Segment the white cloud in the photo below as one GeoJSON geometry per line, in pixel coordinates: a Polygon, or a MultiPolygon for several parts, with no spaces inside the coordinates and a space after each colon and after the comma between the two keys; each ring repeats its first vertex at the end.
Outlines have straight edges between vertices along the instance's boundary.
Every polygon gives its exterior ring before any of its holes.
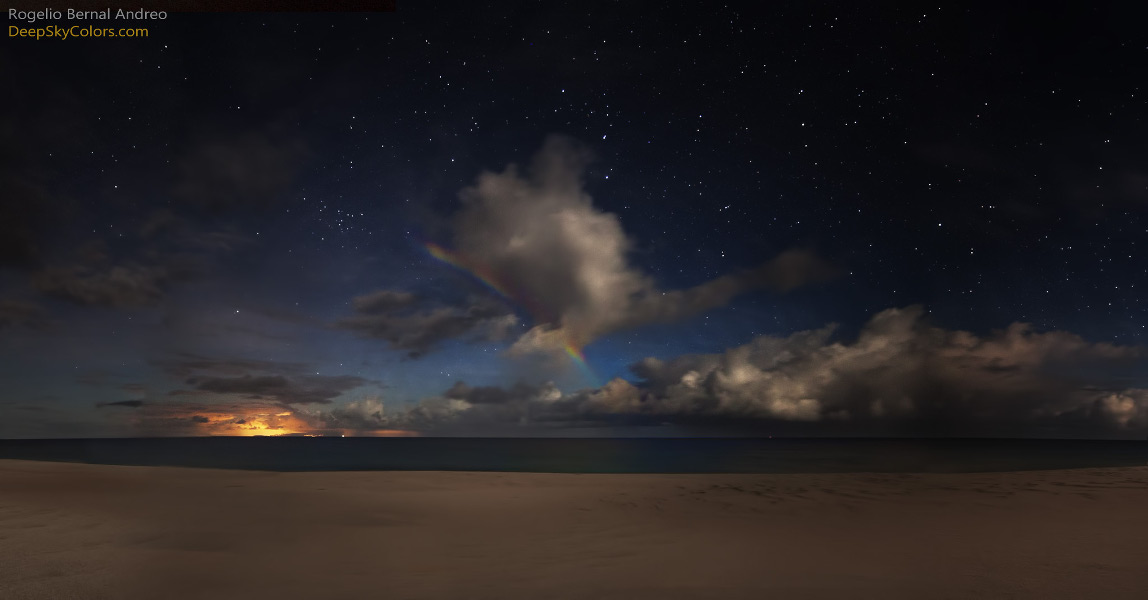
{"type": "MultiPolygon", "coordinates": [[[[563,424],[597,421],[689,424],[714,421],[736,426],[791,423],[849,433],[900,432],[911,435],[1058,434],[1142,435],[1148,424],[1148,390],[1134,387],[1112,388],[1111,369],[1141,365],[1146,357],[1143,348],[1089,342],[1067,332],[1038,333],[1021,323],[985,336],[930,325],[919,306],[882,311],[868,322],[854,341],[833,341],[834,325],[783,337],[761,336],[721,353],[686,355],[667,360],[647,357],[631,367],[640,383],[616,379],[599,388],[562,394],[554,387],[474,388],[459,384],[429,405],[449,399],[462,401],[448,416],[453,427],[497,421],[563,424]]],[[[431,430],[444,423],[428,419],[420,425],[431,430]]]]}
{"type": "Polygon", "coordinates": [[[485,172],[461,194],[465,206],[454,219],[454,248],[469,260],[486,267],[534,313],[535,326],[514,344],[511,354],[542,352],[560,354],[565,346],[581,347],[611,332],[656,322],[671,322],[724,305],[735,296],[753,288],[770,287],[784,291],[831,276],[834,270],[824,261],[805,251],[791,250],[754,269],[726,275],[685,290],[660,290],[655,281],[630,263],[629,254],[633,246],[616,215],[597,209],[583,187],[582,174],[590,158],[586,150],[566,138],[550,137],[525,174],[513,165],[500,173],[485,172]]]}

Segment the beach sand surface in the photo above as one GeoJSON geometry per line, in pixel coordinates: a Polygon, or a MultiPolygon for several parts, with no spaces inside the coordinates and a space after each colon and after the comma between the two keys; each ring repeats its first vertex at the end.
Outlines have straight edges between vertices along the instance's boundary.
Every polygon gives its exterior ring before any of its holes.
{"type": "Polygon", "coordinates": [[[1148,467],[966,474],[602,475],[465,472],[328,472],[290,473],[96,465],[0,460],[0,597],[6,600],[303,598],[492,599],[1007,598],[1148,598],[1148,467]]]}

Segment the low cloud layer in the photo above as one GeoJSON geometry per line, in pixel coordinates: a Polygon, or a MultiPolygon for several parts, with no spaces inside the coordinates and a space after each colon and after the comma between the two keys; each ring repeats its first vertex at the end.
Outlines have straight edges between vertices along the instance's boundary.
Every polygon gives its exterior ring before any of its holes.
{"type": "Polygon", "coordinates": [[[599,388],[563,394],[552,385],[505,388],[473,388],[459,383],[443,394],[378,421],[379,426],[413,428],[431,432],[476,429],[487,423],[514,423],[550,427],[590,424],[673,424],[710,430],[787,434],[1108,436],[1142,438],[1148,430],[1148,389],[1130,386],[1113,372],[1142,368],[1147,356],[1142,348],[1088,342],[1069,332],[1038,333],[1022,323],[984,337],[930,325],[919,307],[886,310],[873,317],[853,342],[833,341],[833,325],[784,337],[763,336],[719,354],[686,355],[668,360],[646,358],[631,367],[639,383],[616,379],[599,388]]]}
{"type": "Polygon", "coordinates": [[[302,434],[329,428],[318,415],[343,414],[352,409],[355,404],[335,403],[349,393],[378,388],[378,382],[352,375],[320,375],[308,364],[250,359],[220,359],[186,354],[158,360],[152,363],[171,378],[183,382],[177,389],[158,390],[146,385],[130,384],[121,387],[133,397],[126,400],[99,402],[96,408],[107,409],[108,418],[125,419],[137,432],[147,435],[269,435],[302,434]]]}
{"type": "MultiPolygon", "coordinates": [[[[835,339],[835,325],[782,337],[762,336],[720,353],[684,355],[668,359],[648,357],[630,366],[636,381],[615,379],[598,388],[562,391],[555,385],[472,386],[459,381],[437,396],[387,409],[378,393],[362,394],[377,383],[349,375],[319,376],[308,365],[255,360],[220,360],[183,355],[154,363],[185,385],[160,396],[133,387],[130,400],[104,402],[108,416],[129,415],[140,431],[160,435],[202,434],[501,435],[552,433],[583,427],[675,426],[683,433],[751,435],[827,435],[1085,437],[1142,438],[1148,433],[1148,387],[1140,381],[1148,356],[1144,348],[1090,342],[1066,331],[1038,332],[1021,322],[984,336],[933,325],[919,306],[882,311],[869,321],[854,340],[835,339]]],[[[356,305],[367,313],[412,305],[415,301],[401,294],[381,293],[363,297],[356,305]]]]}
{"type": "Polygon", "coordinates": [[[282,435],[298,433],[307,429],[308,424],[296,417],[294,411],[275,402],[248,399],[239,401],[216,398],[205,397],[196,399],[167,399],[159,401],[130,401],[104,404],[100,407],[118,407],[131,410],[125,417],[137,434],[160,436],[247,435],[282,435]]]}

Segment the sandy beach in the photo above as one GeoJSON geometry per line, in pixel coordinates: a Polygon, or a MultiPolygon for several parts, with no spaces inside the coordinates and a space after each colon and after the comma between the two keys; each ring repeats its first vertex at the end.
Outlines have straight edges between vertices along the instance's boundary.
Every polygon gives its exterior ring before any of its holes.
{"type": "Polygon", "coordinates": [[[108,466],[1,460],[0,465],[0,597],[8,600],[86,598],[587,598],[1144,598],[1148,583],[1148,467],[969,474],[654,475],[595,475],[450,472],[350,472],[282,473],[155,467],[108,466]]]}

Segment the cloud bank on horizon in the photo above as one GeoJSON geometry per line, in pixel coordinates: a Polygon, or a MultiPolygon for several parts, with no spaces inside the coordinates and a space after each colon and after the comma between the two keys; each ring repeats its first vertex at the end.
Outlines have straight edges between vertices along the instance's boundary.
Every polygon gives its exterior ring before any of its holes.
{"type": "Polygon", "coordinates": [[[986,336],[932,325],[920,306],[888,309],[873,316],[854,341],[834,340],[834,324],[782,337],[763,335],[718,354],[688,354],[666,359],[646,357],[630,366],[637,381],[616,378],[599,387],[562,391],[554,383],[475,387],[459,381],[436,396],[388,409],[379,393],[340,404],[337,397],[372,383],[358,378],[308,376],[303,365],[245,364],[188,359],[164,367],[184,375],[189,389],[170,391],[167,399],[117,402],[107,409],[131,409],[137,427],[152,434],[556,435],[613,426],[646,426],[652,434],[669,425],[676,433],[809,435],[1072,436],[1139,438],[1148,427],[1148,388],[1113,385],[1114,371],[1143,369],[1148,355],[1143,348],[1091,342],[1064,331],[1040,333],[1020,322],[986,336]]]}
{"type": "Polygon", "coordinates": [[[988,435],[1080,434],[1139,437],[1148,426],[1148,389],[1112,386],[1107,372],[1118,365],[1143,368],[1146,356],[1143,348],[1088,342],[1073,334],[1059,331],[1038,333],[1022,322],[984,337],[931,325],[920,306],[886,310],[874,316],[851,344],[832,340],[834,325],[781,337],[761,336],[722,353],[685,355],[666,360],[648,357],[631,365],[637,384],[618,378],[600,387],[564,393],[554,386],[472,387],[459,382],[440,395],[389,415],[378,409],[371,426],[445,433],[474,432],[493,425],[526,425],[536,430],[574,425],[671,424],[702,429],[789,433],[988,435]]]}

